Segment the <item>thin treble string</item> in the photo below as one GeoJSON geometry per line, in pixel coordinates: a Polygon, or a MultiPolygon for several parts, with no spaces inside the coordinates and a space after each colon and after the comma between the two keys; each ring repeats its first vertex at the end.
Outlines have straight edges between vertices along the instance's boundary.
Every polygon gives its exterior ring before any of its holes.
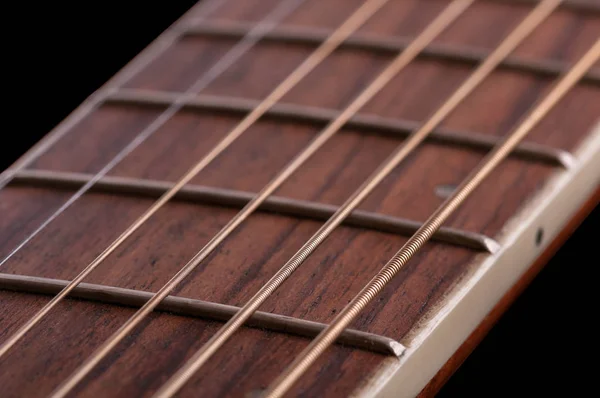
{"type": "MultiPolygon", "coordinates": [[[[66,209],[86,192],[128,154],[154,133],[200,91],[221,74],[251,48],[269,31],[301,4],[305,0],[287,0],[274,9],[267,17],[248,33],[246,37],[230,50],[186,91],[177,101],[157,118],[145,129],[106,166],[83,186],[32,234],[26,239],[1,262],[0,267],[20,249],[66,209]]],[[[175,194],[190,178],[167,192],[129,228],[106,249],[56,296],[28,321],[0,347],[0,358],[63,298],[94,269],[145,221],[175,194]]]]}
{"type": "MultiPolygon", "coordinates": [[[[436,127],[498,66],[558,5],[561,1],[551,0],[541,4],[498,46],[455,92],[433,115],[421,128],[416,131],[402,144],[388,158],[346,201],[329,219],[238,312],[156,393],[155,398],[167,398],[176,393],[194,374],[243,324],[259,307],[314,251],[398,164],[417,148],[436,127]]],[[[431,26],[439,33],[442,27],[441,20],[447,25],[454,16],[448,16],[448,21],[444,21],[444,12],[431,26]],[[441,25],[435,27],[436,22],[441,25]]],[[[431,40],[436,36],[430,36],[431,40]]]]}
{"type": "MultiPolygon", "coordinates": [[[[135,230],[172,197],[200,171],[223,151],[238,137],[251,126],[300,81],[318,65],[389,0],[367,0],[311,54],[273,91],[220,142],[167,192],[161,197],[149,211],[131,226],[129,230],[135,230]]],[[[53,397],[63,397],[81,381],[132,329],[164,299],[173,288],[188,274],[192,271],[197,256],[185,266],[135,314],[100,347],[53,393],[53,397]]],[[[78,284],[101,260],[96,263],[92,264],[65,288],[61,297],[57,296],[53,301],[57,302],[78,284]]],[[[117,239],[113,247],[121,243],[122,239],[117,239]]],[[[297,159],[299,165],[302,160],[297,159]]]]}
{"type": "Polygon", "coordinates": [[[175,100],[173,104],[162,113],[124,148],[107,164],[74,194],[58,209],[4,258],[0,263],[0,267],[5,263],[82,196],[119,163],[150,137],[184,106],[186,102],[192,99],[203,89],[218,77],[260,40],[264,34],[276,26],[277,22],[286,16],[304,0],[288,0],[275,9],[266,19],[264,23],[260,23],[251,30],[244,39],[231,49],[190,87],[182,96],[175,100]]]}
{"type": "Polygon", "coordinates": [[[358,315],[367,305],[389,282],[430,238],[433,234],[479,185],[510,153],[516,146],[568,92],[600,58],[600,39],[592,47],[563,78],[559,80],[550,93],[538,103],[522,121],[471,173],[451,197],[446,200],[400,250],[342,311],[334,320],[294,361],[271,386],[263,397],[267,398],[278,398],[287,392],[293,385],[334,341],[339,335],[358,315]]]}
{"type": "MultiPolygon", "coordinates": [[[[29,151],[12,166],[0,173],[0,191],[12,181],[19,171],[29,166],[34,162],[72,129],[77,124],[99,106],[110,92],[114,92],[116,88],[126,83],[158,57],[178,39],[179,33],[172,27],[148,47],[149,52],[143,52],[140,58],[135,59],[132,64],[126,66],[105,84],[110,87],[103,87],[91,95],[87,102],[81,105],[86,110],[80,109],[71,115],[53,131],[29,151]]],[[[228,0],[205,0],[199,6],[195,6],[197,13],[201,14],[198,20],[204,19],[221,7],[228,0]]],[[[176,25],[181,22],[177,20],[176,25]]]]}

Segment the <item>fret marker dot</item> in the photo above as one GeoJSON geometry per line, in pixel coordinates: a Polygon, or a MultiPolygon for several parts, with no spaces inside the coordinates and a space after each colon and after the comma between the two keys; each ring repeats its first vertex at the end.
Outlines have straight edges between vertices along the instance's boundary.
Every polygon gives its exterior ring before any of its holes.
{"type": "Polygon", "coordinates": [[[542,243],[544,235],[544,232],[542,228],[538,228],[537,232],[536,233],[535,242],[538,247],[541,243],[542,243]]]}
{"type": "Polygon", "coordinates": [[[441,184],[435,187],[435,194],[439,197],[443,199],[445,199],[449,197],[456,190],[457,186],[453,184],[441,184]]]}

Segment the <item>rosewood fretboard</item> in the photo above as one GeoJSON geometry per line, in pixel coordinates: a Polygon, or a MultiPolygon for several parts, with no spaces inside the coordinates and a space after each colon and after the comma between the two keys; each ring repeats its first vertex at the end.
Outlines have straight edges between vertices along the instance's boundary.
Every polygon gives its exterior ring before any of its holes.
{"type": "MultiPolygon", "coordinates": [[[[307,0],[191,99],[182,95],[281,1],[219,0],[213,9],[201,1],[117,76],[99,90],[1,179],[0,260],[10,256],[0,269],[0,342],[4,341],[99,254],[252,109],[363,2],[343,0],[307,0]],[[27,238],[168,107],[181,102],[182,108],[94,184],[89,190],[31,239],[27,238]]],[[[76,388],[78,396],[149,396],[284,264],[386,157],[439,106],[530,10],[535,1],[478,1],[388,85],[201,264],[151,316],[76,388]]],[[[440,0],[391,1],[294,88],[131,237],[0,361],[2,396],[47,396],[146,300],[163,285],[383,69],[449,2],[440,0]]],[[[564,2],[411,156],[391,173],[359,207],[261,308],[260,312],[181,390],[181,396],[242,396],[265,388],[320,329],[336,315],[535,102],[600,36],[600,6],[597,2],[564,2]]],[[[498,249],[511,221],[554,176],[571,167],[600,115],[600,65],[596,65],[496,171],[486,180],[347,331],[294,388],[298,396],[346,396],[366,388],[382,368],[390,366],[477,267],[478,262],[498,249]]],[[[531,245],[540,245],[544,237],[532,237],[531,245]]]]}

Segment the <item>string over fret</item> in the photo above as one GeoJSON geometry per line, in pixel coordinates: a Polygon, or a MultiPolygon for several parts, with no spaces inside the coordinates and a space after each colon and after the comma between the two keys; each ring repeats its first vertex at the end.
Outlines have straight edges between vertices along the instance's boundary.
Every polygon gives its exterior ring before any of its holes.
{"type": "MultiPolygon", "coordinates": [[[[437,43],[433,43],[421,52],[420,57],[438,60],[444,60],[471,65],[479,65],[489,54],[490,50],[474,47],[437,43]]],[[[410,43],[411,39],[404,37],[383,37],[379,35],[362,33],[350,37],[342,44],[343,48],[353,49],[385,54],[394,54],[405,49],[410,43]]],[[[556,77],[562,75],[568,68],[563,62],[552,60],[538,60],[515,56],[510,56],[503,60],[497,67],[542,77],[556,77]]],[[[329,34],[328,29],[290,26],[281,26],[270,31],[262,40],[277,43],[307,45],[316,45],[323,41],[329,34]]],[[[241,23],[220,23],[209,22],[191,26],[182,31],[184,35],[238,39],[246,34],[251,28],[251,24],[241,23]]],[[[591,70],[582,78],[582,82],[600,86],[600,71],[591,70]]]]}
{"type": "MultiPolygon", "coordinates": [[[[260,210],[268,211],[278,214],[317,220],[326,221],[340,208],[337,206],[271,195],[259,206],[260,210]]],[[[174,197],[191,202],[242,208],[252,200],[256,193],[188,184],[174,197]]],[[[412,220],[355,209],[344,221],[347,225],[376,231],[408,236],[417,231],[421,224],[412,220]]],[[[131,194],[152,197],[159,197],[171,188],[173,184],[169,182],[110,176],[102,179],[94,185],[93,190],[101,192],[131,194]]],[[[18,185],[49,186],[55,188],[77,188],[86,183],[92,177],[85,174],[45,171],[22,171],[15,175],[12,183],[18,185]]],[[[432,239],[436,241],[484,252],[495,253],[500,245],[493,239],[485,235],[464,230],[443,227],[432,239]]]]}
{"type": "MultiPolygon", "coordinates": [[[[377,134],[400,138],[405,138],[418,129],[421,124],[417,121],[384,117],[367,114],[356,113],[344,126],[348,129],[356,129],[368,134],[377,134]]],[[[266,117],[316,125],[327,125],[340,115],[338,110],[319,108],[294,104],[278,103],[265,113],[266,117]]],[[[431,132],[426,139],[439,144],[489,151],[496,145],[500,138],[479,132],[449,129],[441,127],[431,132]]],[[[530,161],[547,163],[551,165],[566,168],[572,167],[573,157],[569,152],[542,144],[527,142],[522,142],[511,155],[530,161]]],[[[207,110],[237,114],[245,114],[253,109],[259,101],[232,97],[200,95],[192,100],[186,101],[185,105],[188,109],[207,110]]],[[[135,89],[122,89],[110,96],[107,101],[118,103],[132,104],[150,106],[166,106],[178,100],[180,93],[135,89]]]]}
{"type": "MultiPolygon", "coordinates": [[[[238,307],[206,301],[174,296],[167,296],[155,310],[186,316],[197,317],[221,321],[230,319],[239,309],[238,307]]],[[[83,283],[73,290],[71,297],[87,300],[133,307],[140,307],[151,298],[152,293],[148,292],[94,284],[83,283]]],[[[306,337],[316,337],[326,326],[325,324],[266,312],[256,312],[249,322],[249,326],[278,332],[306,337]]],[[[347,330],[338,339],[339,343],[365,350],[398,357],[404,352],[405,347],[395,340],[379,335],[353,330],[347,330]]],[[[20,292],[30,292],[36,294],[56,294],[67,285],[68,281],[54,279],[7,274],[0,273],[0,288],[20,292]]]]}

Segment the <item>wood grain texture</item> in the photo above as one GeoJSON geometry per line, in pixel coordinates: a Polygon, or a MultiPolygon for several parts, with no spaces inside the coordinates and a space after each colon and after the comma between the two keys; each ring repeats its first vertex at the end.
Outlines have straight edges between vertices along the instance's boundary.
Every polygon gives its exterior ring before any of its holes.
{"type": "MultiPolygon", "coordinates": [[[[130,309],[69,299],[60,305],[0,362],[2,396],[45,396],[134,312],[130,309]]],[[[341,226],[260,309],[319,322],[329,322],[406,240],[400,236],[341,226]]],[[[241,305],[321,226],[319,222],[258,212],[233,233],[173,294],[232,305],[241,305]]],[[[173,201],[150,220],[85,281],[151,292],[156,291],[235,214],[235,209],[173,201]]],[[[153,202],[148,198],[93,192],[86,194],[3,266],[2,272],[61,279],[72,278],[153,202]]],[[[77,396],[149,396],[222,324],[156,312],[80,385],[77,396]]],[[[409,346],[411,333],[470,269],[476,252],[433,242],[425,247],[352,325],[356,329],[389,336],[409,346]]],[[[434,191],[439,184],[458,184],[483,156],[481,152],[427,143],[406,160],[361,204],[361,209],[422,221],[443,201],[434,191]]],[[[280,196],[340,205],[402,140],[346,130],[337,135],[275,193],[280,196]]],[[[245,328],[182,390],[180,396],[242,396],[263,387],[308,343],[306,339],[245,328]]],[[[315,127],[262,119],[193,180],[194,184],[258,192],[318,131],[315,127]]],[[[112,171],[109,175],[175,181],[240,119],[230,115],[182,110],[112,171]]],[[[111,104],[100,107],[31,166],[36,169],[95,173],[159,113],[161,108],[111,104]]],[[[557,169],[547,165],[511,158],[495,171],[446,225],[495,236],[515,213],[557,169]]],[[[445,127],[503,135],[549,85],[549,80],[502,70],[493,74],[445,123],[445,127]]],[[[463,64],[418,59],[365,107],[365,113],[423,121],[471,71],[463,64]]],[[[285,102],[342,109],[391,58],[364,51],[338,50],[284,98],[285,102]]],[[[261,43],[201,93],[261,99],[306,56],[312,47],[261,43]]],[[[229,41],[187,37],[128,83],[126,87],[182,91],[235,43],[229,41]]],[[[385,356],[335,345],[293,390],[296,396],[347,396],[375,371],[385,356]]],[[[0,234],[0,256],[6,255],[73,192],[46,188],[10,186],[0,192],[0,234]]],[[[600,35],[600,18],[560,10],[516,51],[522,56],[573,61],[600,35]]],[[[569,150],[576,148],[600,114],[599,87],[580,84],[529,137],[529,141],[569,150]]],[[[480,2],[438,40],[442,43],[493,48],[530,8],[501,3],[480,2]]],[[[366,33],[415,36],[445,5],[446,1],[393,1],[362,29],[366,33]]],[[[361,2],[357,0],[308,0],[284,23],[334,28],[361,2]]],[[[46,296],[0,291],[0,341],[4,340],[48,300],[46,296]]],[[[214,19],[252,22],[260,18],[275,2],[229,0],[216,14],[214,19]]]]}

